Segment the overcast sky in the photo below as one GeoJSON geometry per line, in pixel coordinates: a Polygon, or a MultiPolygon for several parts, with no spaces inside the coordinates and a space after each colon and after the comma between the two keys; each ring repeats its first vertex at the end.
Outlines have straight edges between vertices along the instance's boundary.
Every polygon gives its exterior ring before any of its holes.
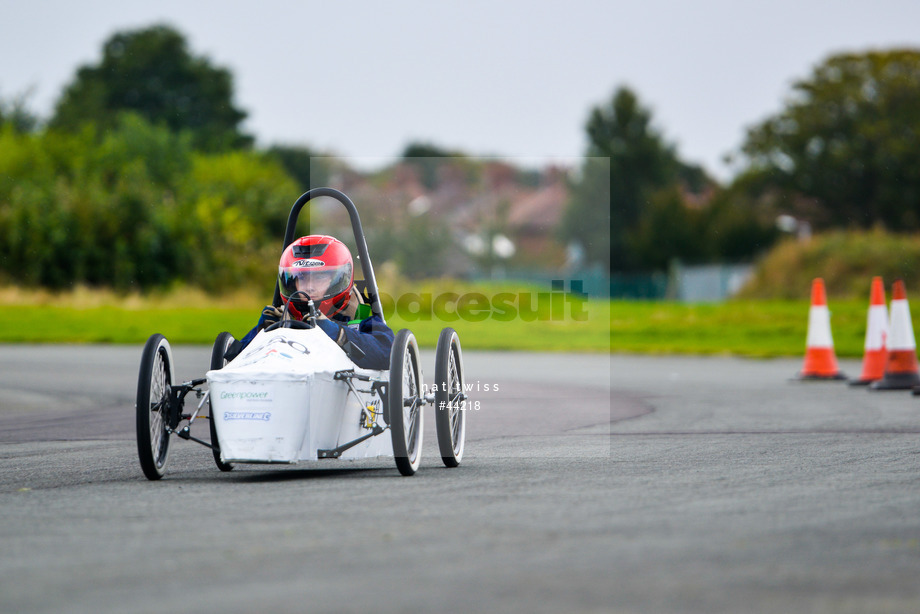
{"type": "Polygon", "coordinates": [[[0,97],[7,99],[34,87],[29,105],[44,118],[79,65],[100,61],[102,43],[115,31],[168,22],[187,36],[191,51],[233,71],[238,106],[250,113],[245,127],[261,144],[303,144],[351,157],[396,156],[409,140],[421,140],[474,154],[562,160],[583,154],[585,147],[584,124],[591,106],[607,101],[617,85],[629,85],[652,110],[657,127],[687,161],[699,163],[722,179],[731,175],[721,158],[741,145],[746,127],[779,110],[791,84],[832,53],[902,46],[920,47],[920,3],[916,0],[778,0],[751,2],[737,0],[547,1],[273,1],[247,2],[199,0],[133,2],[129,0],[0,0],[0,97]]]}

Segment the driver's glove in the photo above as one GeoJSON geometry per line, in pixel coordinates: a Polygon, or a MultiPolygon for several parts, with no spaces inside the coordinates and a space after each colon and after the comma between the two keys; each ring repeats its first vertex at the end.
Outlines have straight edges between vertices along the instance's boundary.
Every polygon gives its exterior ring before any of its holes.
{"type": "Polygon", "coordinates": [[[282,311],[278,307],[271,305],[266,305],[262,311],[258,324],[259,329],[264,329],[280,320],[282,316],[282,311]]]}

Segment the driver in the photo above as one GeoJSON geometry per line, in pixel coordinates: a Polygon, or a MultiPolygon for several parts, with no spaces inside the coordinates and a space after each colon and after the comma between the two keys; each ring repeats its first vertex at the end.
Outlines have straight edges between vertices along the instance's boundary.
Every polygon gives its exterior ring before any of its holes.
{"type": "MultiPolygon", "coordinates": [[[[302,291],[313,300],[317,310],[317,325],[334,341],[346,350],[356,347],[360,352],[349,351],[349,355],[358,367],[383,370],[389,368],[389,358],[394,336],[392,331],[376,313],[363,318],[358,315],[359,306],[364,307],[362,297],[354,286],[353,261],[348,248],[336,238],[323,235],[309,235],[296,240],[284,250],[280,260],[278,282],[282,301],[295,319],[302,320],[307,315],[306,301],[292,296],[295,292],[302,291]]],[[[264,308],[257,324],[240,342],[229,359],[240,353],[260,331],[281,319],[282,310],[269,304],[264,308]]]]}

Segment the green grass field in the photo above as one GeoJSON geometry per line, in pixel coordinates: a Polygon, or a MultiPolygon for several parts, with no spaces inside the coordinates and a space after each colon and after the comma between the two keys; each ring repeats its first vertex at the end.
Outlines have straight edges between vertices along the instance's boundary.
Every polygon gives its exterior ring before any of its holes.
{"type": "MultiPolygon", "coordinates": [[[[807,301],[749,301],[694,305],[662,302],[589,302],[585,321],[569,318],[553,320],[547,312],[541,312],[541,319],[530,322],[517,318],[502,322],[489,317],[478,323],[459,319],[448,323],[435,317],[428,319],[388,317],[388,322],[394,329],[411,328],[423,348],[435,345],[441,327],[452,326],[458,331],[465,349],[698,354],[729,354],[760,357],[803,355],[809,307],[807,301]]],[[[102,304],[63,309],[50,302],[0,304],[0,341],[10,343],[141,343],[153,332],[163,333],[174,344],[211,344],[218,333],[226,329],[239,338],[255,323],[260,309],[258,301],[232,307],[184,307],[169,301],[143,306],[102,300],[102,304]]],[[[832,329],[838,356],[858,357],[862,356],[868,305],[862,301],[831,301],[832,329]]]]}
{"type": "MultiPolygon", "coordinates": [[[[51,306],[20,306],[0,305],[0,341],[10,343],[142,343],[151,333],[162,332],[173,344],[211,344],[219,332],[226,330],[240,338],[256,323],[260,308],[196,308],[168,307],[141,309],[105,306],[61,310],[51,306]]],[[[395,316],[387,318],[392,329],[409,328],[414,332],[421,347],[434,346],[442,327],[452,326],[459,332],[464,348],[512,350],[578,351],[605,352],[610,348],[605,303],[599,302],[591,305],[589,318],[585,322],[567,321],[542,321],[526,322],[519,320],[504,322],[488,319],[481,322],[469,322],[462,319],[448,322],[433,318],[405,320],[395,316]]]]}
{"type": "MultiPolygon", "coordinates": [[[[611,307],[611,345],[614,351],[649,353],[728,354],[760,357],[804,355],[809,306],[807,301],[733,301],[718,304],[690,305],[671,303],[613,303],[611,307]]],[[[838,356],[862,356],[868,306],[855,300],[831,305],[832,332],[838,356]]]]}

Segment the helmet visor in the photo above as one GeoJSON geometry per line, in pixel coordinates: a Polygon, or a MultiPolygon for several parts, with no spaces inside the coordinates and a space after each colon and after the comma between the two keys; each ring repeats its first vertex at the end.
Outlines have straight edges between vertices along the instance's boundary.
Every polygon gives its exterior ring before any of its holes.
{"type": "Polygon", "coordinates": [[[294,292],[303,291],[312,299],[317,302],[333,298],[347,291],[351,282],[352,274],[352,266],[350,262],[336,267],[312,268],[286,267],[279,267],[279,283],[281,295],[287,300],[294,292]]]}

